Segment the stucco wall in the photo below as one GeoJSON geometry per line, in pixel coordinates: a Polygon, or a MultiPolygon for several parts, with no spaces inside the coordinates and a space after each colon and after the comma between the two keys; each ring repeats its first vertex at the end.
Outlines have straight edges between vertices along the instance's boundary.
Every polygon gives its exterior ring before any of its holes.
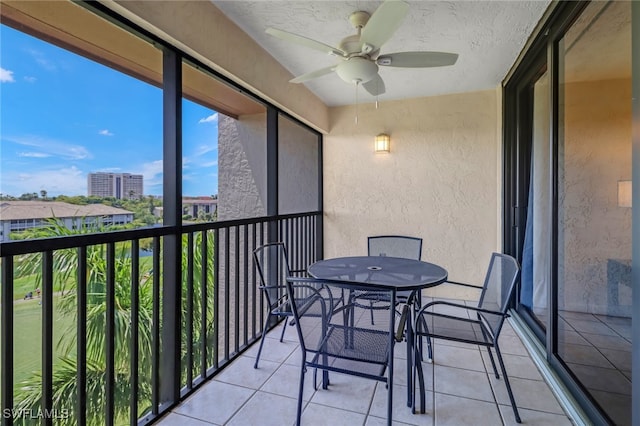
{"type": "MultiPolygon", "coordinates": [[[[355,106],[330,108],[331,130],[324,140],[324,219],[325,257],[366,254],[366,236],[385,234],[404,234],[423,238],[423,260],[435,262],[448,270],[451,279],[481,284],[492,252],[499,250],[498,231],[500,212],[498,205],[499,172],[498,91],[493,90],[382,103],[377,111],[373,104],[359,105],[357,125],[355,121],[355,106]],[[373,153],[374,135],[385,132],[391,135],[391,152],[387,154],[373,153]]],[[[455,297],[464,297],[468,294],[456,288],[455,297]]]]}
{"type": "Polygon", "coordinates": [[[267,200],[266,157],[266,114],[261,114],[242,116],[237,120],[220,114],[218,126],[218,220],[230,220],[262,216],[266,215],[267,200]]]}
{"type": "Polygon", "coordinates": [[[631,284],[618,284],[617,277],[607,277],[608,259],[631,260],[631,208],[617,206],[617,181],[622,180],[631,180],[631,104],[628,100],[631,93],[631,79],[572,83],[565,86],[564,149],[561,153],[560,165],[564,167],[560,199],[561,217],[560,229],[564,231],[561,238],[560,281],[559,301],[561,309],[594,313],[629,316],[631,312],[631,284]],[[616,303],[613,296],[616,289],[618,294],[616,303]]]}

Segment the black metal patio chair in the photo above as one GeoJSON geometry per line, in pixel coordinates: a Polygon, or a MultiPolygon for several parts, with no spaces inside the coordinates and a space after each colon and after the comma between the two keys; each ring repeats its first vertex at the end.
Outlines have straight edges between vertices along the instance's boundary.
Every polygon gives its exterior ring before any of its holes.
{"type": "MultiPolygon", "coordinates": [[[[283,317],[292,317],[293,315],[288,299],[286,285],[286,278],[294,274],[299,275],[305,272],[304,270],[290,270],[288,260],[285,244],[281,242],[275,242],[262,245],[253,251],[253,255],[260,280],[260,289],[268,305],[268,314],[264,321],[264,325],[260,343],[254,366],[254,368],[258,368],[258,364],[267,332],[271,324],[272,318],[283,317]]],[[[288,322],[285,318],[280,338],[280,342],[282,342],[288,322]]]]}
{"type": "MultiPolygon", "coordinates": [[[[422,374],[420,347],[415,342],[423,337],[427,337],[428,359],[433,360],[433,350],[432,339],[441,339],[483,346],[487,348],[496,379],[500,378],[491,349],[492,347],[495,351],[517,423],[521,421],[498,344],[498,339],[505,319],[509,317],[508,310],[513,291],[520,272],[519,263],[512,257],[505,254],[493,253],[491,257],[483,287],[447,280],[447,283],[481,289],[480,297],[477,306],[470,306],[460,303],[438,300],[428,303],[418,311],[414,321],[414,344],[413,383],[415,388],[417,374],[421,389],[424,385],[422,374]]],[[[421,399],[421,412],[424,408],[426,402],[421,399]]],[[[415,409],[415,389],[413,405],[415,409]]]]}
{"type": "MultiPolygon", "coordinates": [[[[322,371],[322,388],[327,389],[329,382],[329,371],[380,381],[386,384],[388,392],[387,405],[389,426],[392,419],[394,322],[395,316],[394,310],[388,310],[389,315],[378,315],[377,325],[371,325],[363,308],[351,303],[342,304],[341,300],[353,300],[341,294],[356,291],[363,291],[363,284],[353,282],[293,277],[287,279],[287,285],[298,335],[302,354],[296,424],[300,426],[305,375],[308,367],[322,371]],[[383,320],[383,316],[389,317],[383,320]]],[[[390,299],[394,296],[392,290],[381,290],[390,299]]]]}
{"type": "MultiPolygon", "coordinates": [[[[368,237],[368,256],[383,256],[404,258],[416,260],[420,260],[422,251],[422,238],[394,235],[383,235],[381,236],[372,236],[368,237]]],[[[374,323],[374,310],[385,310],[390,308],[390,300],[378,291],[364,291],[355,295],[356,301],[368,301],[370,311],[371,322],[374,323]]],[[[413,295],[413,291],[398,291],[396,297],[396,302],[394,307],[402,303],[407,303],[413,295]]],[[[418,296],[417,301],[418,307],[420,302],[418,296]]],[[[403,327],[402,322],[398,326],[403,327]]]]}

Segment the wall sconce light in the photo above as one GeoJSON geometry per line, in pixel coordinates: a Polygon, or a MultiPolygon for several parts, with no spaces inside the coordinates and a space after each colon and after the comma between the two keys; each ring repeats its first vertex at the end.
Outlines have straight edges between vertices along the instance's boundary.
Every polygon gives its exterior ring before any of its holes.
{"type": "Polygon", "coordinates": [[[618,181],[618,207],[632,207],[632,180],[626,180],[624,181],[618,181]]]}
{"type": "Polygon", "coordinates": [[[388,134],[382,133],[378,134],[375,138],[375,142],[374,149],[376,153],[385,152],[390,152],[390,137],[388,134]]]}

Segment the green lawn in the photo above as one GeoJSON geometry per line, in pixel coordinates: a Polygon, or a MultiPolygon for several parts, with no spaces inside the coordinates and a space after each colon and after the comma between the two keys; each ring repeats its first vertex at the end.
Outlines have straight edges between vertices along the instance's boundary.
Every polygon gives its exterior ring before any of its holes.
{"type": "MultiPolygon", "coordinates": [[[[38,286],[35,275],[29,275],[27,276],[14,276],[13,300],[23,300],[27,293],[32,292],[35,299],[36,295],[36,289],[38,286]]],[[[140,257],[140,274],[141,276],[152,269],[153,260],[151,256],[140,257]]],[[[69,279],[66,284],[67,289],[75,287],[75,279],[69,279]]],[[[54,285],[54,292],[59,292],[61,288],[60,283],[56,282],[54,285]]]]}
{"type": "MultiPolygon", "coordinates": [[[[13,299],[13,340],[12,345],[14,366],[13,371],[14,392],[21,388],[23,382],[42,371],[42,307],[35,291],[37,287],[36,280],[36,275],[18,276],[17,265],[14,264],[13,299]],[[24,299],[25,294],[31,291],[33,292],[33,299],[24,299]]],[[[62,298],[60,284],[54,284],[53,341],[53,357],[54,375],[57,368],[62,368],[61,356],[65,355],[62,350],[61,339],[66,343],[71,342],[75,335],[76,325],[74,315],[62,315],[58,306],[62,298]]],[[[140,257],[140,277],[148,275],[152,269],[153,258],[150,256],[140,257]]],[[[118,424],[126,423],[128,404],[124,404],[121,412],[116,413],[118,418],[122,417],[122,422],[118,420],[118,424]]],[[[65,286],[67,290],[72,289],[76,286],[75,274],[72,274],[65,286]]],[[[149,405],[149,401],[140,400],[140,409],[144,410],[149,405]]],[[[76,357],[74,348],[67,356],[76,357]]],[[[54,267],[54,280],[60,276],[54,267]]]]}
{"type": "MultiPolygon", "coordinates": [[[[39,299],[34,299],[21,302],[14,303],[14,387],[19,387],[19,383],[27,378],[35,371],[41,371],[41,345],[42,335],[41,330],[42,316],[41,305],[39,305],[39,299]]],[[[60,315],[57,309],[54,309],[54,343],[56,346],[61,337],[70,327],[74,326],[73,320],[60,315]]],[[[59,353],[54,346],[54,368],[58,361],[59,353]]],[[[54,307],[59,297],[54,297],[54,307]]]]}

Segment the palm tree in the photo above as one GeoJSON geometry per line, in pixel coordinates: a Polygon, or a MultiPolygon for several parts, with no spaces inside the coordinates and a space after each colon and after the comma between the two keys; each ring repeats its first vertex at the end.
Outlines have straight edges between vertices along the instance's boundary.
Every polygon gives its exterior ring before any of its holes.
{"type": "MultiPolygon", "coordinates": [[[[105,353],[106,292],[107,265],[104,245],[87,247],[87,325],[86,342],[87,390],[87,422],[91,425],[101,424],[104,416],[106,358],[105,353]]],[[[72,402],[77,400],[78,391],[76,382],[77,362],[75,355],[77,340],[75,331],[77,298],[76,285],[77,249],[67,249],[54,252],[54,274],[56,285],[62,292],[57,307],[61,316],[73,318],[73,325],[62,333],[56,347],[56,352],[60,360],[53,377],[54,407],[69,409],[70,415],[66,422],[61,419],[60,424],[74,424],[76,408],[72,402]]],[[[131,339],[131,268],[130,243],[120,243],[116,245],[115,268],[115,348],[116,417],[126,416],[131,392],[129,366],[129,343],[131,339]]],[[[140,297],[139,310],[139,362],[141,371],[150,371],[152,340],[151,330],[152,316],[152,293],[150,276],[143,274],[138,285],[140,297]]],[[[42,394],[40,373],[36,372],[21,384],[17,392],[17,408],[37,410],[40,404],[42,394]]],[[[17,271],[19,276],[35,275],[36,285],[41,286],[41,257],[37,255],[28,255],[19,260],[17,271]]],[[[45,230],[39,230],[38,236],[59,236],[91,232],[87,230],[70,230],[52,218],[45,230]]],[[[140,402],[149,405],[151,391],[150,380],[140,380],[137,391],[140,402]]]]}
{"type": "MultiPolygon", "coordinates": [[[[87,335],[86,351],[87,385],[87,424],[98,425],[103,423],[104,415],[106,360],[105,355],[106,291],[107,264],[104,245],[87,247],[87,335]]],[[[149,409],[151,398],[151,374],[140,374],[138,389],[131,389],[129,342],[132,338],[131,285],[131,243],[118,243],[116,247],[115,266],[115,409],[116,417],[125,421],[128,414],[130,392],[137,392],[140,414],[149,409]]],[[[60,361],[56,366],[53,379],[54,398],[53,406],[69,409],[71,414],[67,420],[58,420],[57,425],[75,424],[75,405],[70,401],[76,401],[78,393],[76,378],[77,366],[75,355],[77,344],[75,328],[63,332],[56,348],[60,361]]],[[[54,276],[57,287],[62,290],[58,306],[60,314],[74,319],[73,324],[77,323],[76,313],[77,299],[76,287],[77,249],[57,250],[54,255],[54,276]]],[[[142,274],[138,284],[139,296],[139,372],[150,372],[152,363],[152,273],[142,274]]],[[[213,262],[208,260],[204,266],[202,260],[213,259],[213,235],[204,231],[196,234],[194,240],[194,277],[200,277],[202,268],[207,268],[208,282],[203,284],[211,289],[213,281],[213,262]],[[207,253],[203,256],[199,249],[201,240],[206,235],[207,241],[207,253]]],[[[40,404],[42,394],[40,373],[36,372],[28,379],[21,383],[16,396],[17,408],[37,410],[40,404]]],[[[18,276],[34,275],[38,287],[42,281],[41,257],[37,254],[26,256],[18,261],[18,276]]],[[[96,231],[88,229],[70,230],[52,218],[45,230],[40,229],[36,236],[60,236],[96,231]]],[[[210,343],[213,333],[213,292],[208,290],[206,338],[210,343]]],[[[193,360],[200,360],[201,325],[199,321],[193,321],[193,360]]],[[[203,304],[199,296],[203,283],[196,279],[194,283],[193,318],[200,318],[203,304]]],[[[183,384],[186,374],[188,349],[185,327],[183,327],[182,370],[183,384]]],[[[187,282],[186,277],[187,251],[188,239],[184,234],[182,255],[183,283],[187,282]]],[[[183,284],[183,304],[186,304],[187,292],[183,284]]],[[[209,353],[207,358],[211,366],[215,354],[209,353]]],[[[183,324],[187,324],[186,313],[184,308],[182,314],[183,324]]]]}
{"type": "Polygon", "coordinates": [[[183,235],[182,244],[182,302],[183,306],[182,313],[182,344],[181,371],[182,383],[186,383],[186,375],[188,366],[188,355],[191,354],[193,371],[198,371],[198,367],[201,356],[201,345],[203,337],[202,326],[199,320],[202,316],[204,303],[200,295],[203,284],[201,278],[203,267],[207,270],[207,280],[204,284],[207,288],[206,313],[207,322],[205,328],[205,346],[210,349],[207,354],[207,365],[211,366],[216,355],[210,348],[217,346],[213,343],[214,313],[213,282],[214,278],[214,263],[210,260],[214,259],[214,237],[211,232],[203,231],[195,234],[193,240],[194,253],[193,266],[193,297],[191,313],[186,309],[188,294],[187,289],[188,275],[187,264],[189,243],[187,235],[183,235]],[[187,327],[189,323],[188,315],[193,318],[192,331],[192,349],[187,347],[188,337],[187,327]],[[207,253],[203,256],[200,248],[203,237],[207,239],[207,253]]]}

